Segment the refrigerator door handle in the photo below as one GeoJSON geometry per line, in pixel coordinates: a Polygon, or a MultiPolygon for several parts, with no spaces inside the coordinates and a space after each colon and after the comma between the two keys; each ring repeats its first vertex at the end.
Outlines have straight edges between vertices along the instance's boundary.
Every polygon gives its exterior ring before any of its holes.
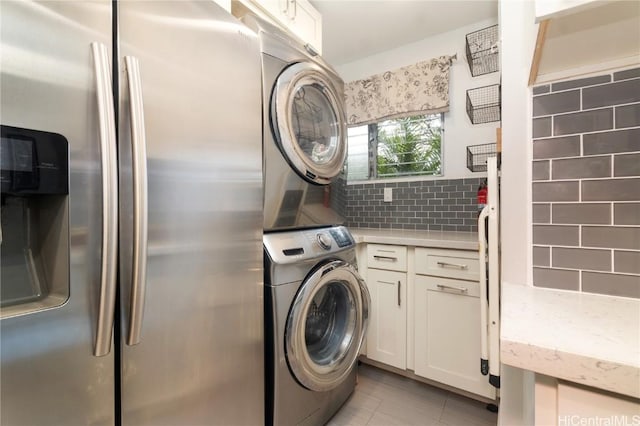
{"type": "Polygon", "coordinates": [[[107,47],[103,43],[93,42],[91,45],[96,84],[101,152],[102,194],[102,250],[100,286],[100,295],[94,351],[95,356],[104,356],[110,353],[111,349],[116,293],[117,241],[118,223],[118,195],[115,118],[113,94],[111,80],[109,54],[107,47]]]}
{"type": "Polygon", "coordinates": [[[142,88],[138,58],[131,56],[124,57],[128,83],[130,106],[132,159],[133,201],[133,249],[129,328],[126,343],[131,346],[140,343],[145,301],[148,235],[148,205],[146,140],[142,88]]]}

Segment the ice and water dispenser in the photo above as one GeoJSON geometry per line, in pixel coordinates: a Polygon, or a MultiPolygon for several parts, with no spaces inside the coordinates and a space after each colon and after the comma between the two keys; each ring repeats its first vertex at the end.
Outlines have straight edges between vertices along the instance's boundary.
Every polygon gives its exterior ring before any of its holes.
{"type": "Polygon", "coordinates": [[[1,184],[0,307],[1,318],[23,314],[63,304],[69,297],[69,239],[68,194],[69,190],[68,143],[64,137],[58,134],[6,126],[1,126],[0,158],[1,184]]]}

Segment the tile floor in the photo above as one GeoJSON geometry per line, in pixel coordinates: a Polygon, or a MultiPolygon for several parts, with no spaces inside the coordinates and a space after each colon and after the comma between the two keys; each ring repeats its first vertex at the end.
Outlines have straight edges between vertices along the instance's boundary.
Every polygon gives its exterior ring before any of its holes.
{"type": "Polygon", "coordinates": [[[486,410],[486,404],[388,372],[362,363],[359,369],[359,381],[355,391],[339,412],[329,421],[328,426],[357,425],[385,426],[404,425],[446,426],[482,426],[497,425],[497,414],[486,410]]]}

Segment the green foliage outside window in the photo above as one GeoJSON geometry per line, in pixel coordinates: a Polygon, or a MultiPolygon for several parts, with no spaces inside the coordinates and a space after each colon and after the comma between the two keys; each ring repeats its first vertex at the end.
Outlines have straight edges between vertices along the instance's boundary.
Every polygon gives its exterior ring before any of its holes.
{"type": "Polygon", "coordinates": [[[385,121],[377,124],[377,166],[376,170],[378,178],[412,175],[441,175],[441,159],[442,125],[441,114],[437,115],[410,117],[385,121]]]}

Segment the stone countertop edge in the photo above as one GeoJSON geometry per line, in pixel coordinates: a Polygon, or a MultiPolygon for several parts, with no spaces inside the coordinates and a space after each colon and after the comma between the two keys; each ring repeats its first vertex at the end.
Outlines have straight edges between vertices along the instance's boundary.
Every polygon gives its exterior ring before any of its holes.
{"type": "Polygon", "coordinates": [[[357,243],[370,243],[400,245],[431,248],[470,250],[478,251],[478,234],[471,232],[437,231],[392,229],[353,228],[349,227],[349,229],[357,243]]]}
{"type": "Polygon", "coordinates": [[[640,398],[640,300],[636,299],[566,291],[503,283],[502,287],[501,350],[501,362],[508,365],[584,385],[633,397],[640,398]]]}

